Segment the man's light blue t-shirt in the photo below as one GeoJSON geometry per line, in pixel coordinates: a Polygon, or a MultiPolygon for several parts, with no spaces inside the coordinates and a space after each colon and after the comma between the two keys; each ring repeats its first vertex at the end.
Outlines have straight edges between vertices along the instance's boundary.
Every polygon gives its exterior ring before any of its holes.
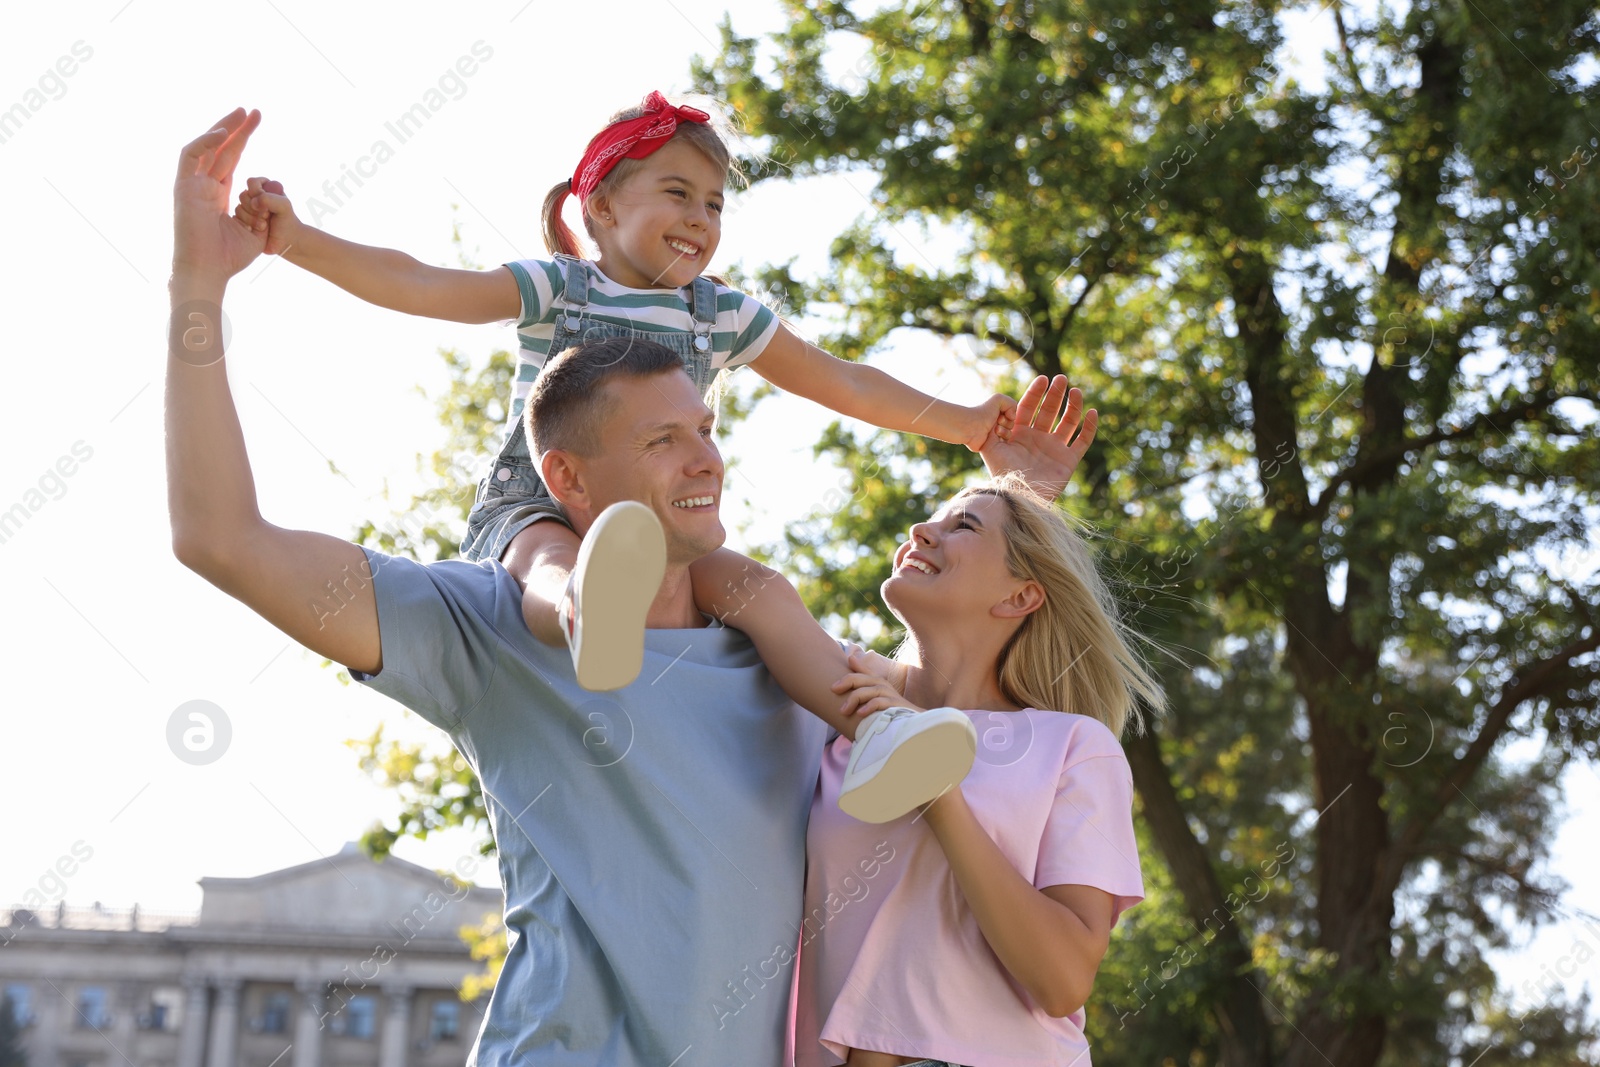
{"type": "Polygon", "coordinates": [[[828,727],[787,700],[740,631],[721,627],[648,631],[643,672],[633,685],[612,694],[578,688],[567,652],[542,645],[525,629],[516,582],[496,563],[421,563],[368,550],[378,609],[384,667],[378,675],[351,674],[447,731],[484,786],[505,894],[508,953],[470,1061],[478,1066],[765,1067],[782,1058],[791,976],[802,908],[805,828],[828,727]]]}

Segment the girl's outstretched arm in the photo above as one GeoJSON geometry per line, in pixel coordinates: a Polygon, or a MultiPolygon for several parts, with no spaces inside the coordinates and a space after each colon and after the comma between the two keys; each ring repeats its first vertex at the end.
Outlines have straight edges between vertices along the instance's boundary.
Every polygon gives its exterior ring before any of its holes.
{"type": "Polygon", "coordinates": [[[275,253],[372,304],[415,315],[465,323],[485,323],[518,318],[521,313],[521,298],[514,275],[505,267],[482,271],[443,268],[425,264],[402,252],[346,241],[299,220],[280,184],[260,178],[249,178],[234,216],[258,233],[267,234],[266,252],[275,253]]]}
{"type": "Polygon", "coordinates": [[[696,603],[701,611],[748,635],[771,674],[793,701],[822,719],[853,741],[860,716],[843,712],[844,698],[832,688],[837,679],[851,672],[846,650],[815,621],[791,583],[778,572],[724,547],[693,563],[689,568],[696,603]]]}
{"type": "Polygon", "coordinates": [[[980,450],[997,429],[1005,436],[1016,408],[1015,400],[998,394],[981,404],[967,407],[932,397],[867,364],[841,360],[796,335],[783,324],[751,366],[772,385],[818,403],[834,411],[886,429],[918,434],[980,450]]]}

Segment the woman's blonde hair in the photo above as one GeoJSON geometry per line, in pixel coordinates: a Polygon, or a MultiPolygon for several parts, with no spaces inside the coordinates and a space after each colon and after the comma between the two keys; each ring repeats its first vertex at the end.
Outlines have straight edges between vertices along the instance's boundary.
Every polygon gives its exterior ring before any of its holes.
{"type": "MultiPolygon", "coordinates": [[[[743,174],[726,145],[718,127],[727,124],[714,118],[711,123],[680,122],[668,143],[681,139],[698,149],[712,164],[732,178],[742,180],[743,174]]],[[[575,236],[562,217],[562,207],[571,190],[571,179],[564,179],[547,193],[541,213],[544,242],[549,251],[583,258],[583,252],[575,236]]],[[[594,194],[609,196],[643,165],[643,160],[626,158],[619,160],[594,189],[594,194]]],[[[647,111],[641,104],[620,110],[611,116],[606,125],[641,117],[647,111]]],[[[592,241],[595,226],[585,210],[583,216],[584,226],[592,241]]],[[[705,109],[701,100],[695,103],[705,109]]]]}
{"type": "Polygon", "coordinates": [[[1014,578],[1035,580],[1044,590],[1044,605],[1026,616],[1001,653],[998,666],[999,687],[1006,698],[1019,706],[1079,713],[1098,719],[1119,736],[1130,723],[1135,733],[1142,732],[1141,704],[1156,715],[1166,706],[1163,689],[1133,646],[1145,641],[1122,621],[1119,607],[1098,572],[1087,544],[1069,517],[1036,494],[1018,474],[1007,474],[957,493],[952,502],[976,496],[996,497],[1006,505],[1007,567],[1014,578]]]}

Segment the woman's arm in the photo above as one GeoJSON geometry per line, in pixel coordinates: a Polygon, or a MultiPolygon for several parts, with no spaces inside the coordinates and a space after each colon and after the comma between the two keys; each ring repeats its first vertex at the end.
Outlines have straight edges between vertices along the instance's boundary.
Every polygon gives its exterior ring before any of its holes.
{"type": "Polygon", "coordinates": [[[258,233],[267,233],[266,249],[329,281],[369,303],[410,314],[465,323],[486,323],[518,318],[522,311],[518,285],[510,270],[503,267],[486,271],[448,269],[424,264],[405,253],[343,240],[300,221],[280,185],[252,177],[243,193],[235,216],[258,233]]]}
{"type": "MultiPolygon", "coordinates": [[[[1100,962],[1108,946],[1115,902],[1109,893],[1091,886],[1064,884],[1038,889],[1020,874],[980,824],[958,786],[925,807],[922,815],[944,852],[961,891],[989,945],[1004,966],[1046,1013],[1058,1017],[1073,1013],[1087,1001],[1100,962]]],[[[909,705],[889,680],[860,669],[840,679],[839,686],[850,689],[846,705],[858,714],[893,705],[909,705]]],[[[865,667],[860,661],[852,659],[852,668],[865,667]]]]}
{"type": "Polygon", "coordinates": [[[1016,402],[998,393],[982,404],[968,407],[933,398],[866,364],[842,360],[807,342],[780,323],[777,333],[751,365],[767,381],[781,389],[810,399],[836,412],[886,429],[913,433],[981,450],[998,425],[1003,433],[1008,430],[1016,402]]]}
{"type": "Polygon", "coordinates": [[[939,842],[985,938],[1007,970],[1047,1014],[1057,1017],[1069,1015],[1087,1002],[1100,963],[1108,947],[1114,899],[1103,890],[1081,885],[1057,885],[1038,890],[1022,876],[981,826],[958,787],[925,808],[923,817],[939,842]]]}

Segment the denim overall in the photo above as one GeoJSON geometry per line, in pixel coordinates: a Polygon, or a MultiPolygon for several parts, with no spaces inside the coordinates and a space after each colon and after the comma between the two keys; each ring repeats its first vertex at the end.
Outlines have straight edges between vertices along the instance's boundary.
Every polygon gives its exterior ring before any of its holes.
{"type": "MultiPolygon", "coordinates": [[[[715,285],[706,277],[697,277],[692,284],[690,307],[693,319],[693,334],[633,328],[591,318],[588,263],[575,257],[559,254],[554,257],[564,276],[563,290],[555,299],[555,327],[549,351],[549,359],[573,346],[614,337],[632,337],[656,342],[678,353],[702,397],[710,392],[718,372],[713,365],[712,333],[717,313],[715,285]]],[[[567,525],[564,511],[549,493],[530,454],[523,413],[507,437],[488,474],[480,481],[465,538],[460,546],[461,557],[468,560],[499,559],[517,534],[540,519],[553,518],[567,525]]]]}

